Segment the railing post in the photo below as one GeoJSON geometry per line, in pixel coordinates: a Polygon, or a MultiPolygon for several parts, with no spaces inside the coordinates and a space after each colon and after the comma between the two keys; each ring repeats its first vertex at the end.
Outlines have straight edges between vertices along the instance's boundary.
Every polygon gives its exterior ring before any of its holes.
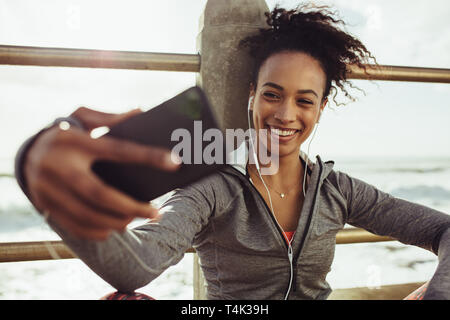
{"type": "MultiPolygon", "coordinates": [[[[269,11],[267,4],[264,0],[208,0],[199,21],[199,33],[197,37],[197,49],[201,56],[200,69],[196,80],[197,84],[204,89],[213,107],[222,129],[233,128],[247,129],[247,103],[249,96],[249,86],[251,78],[251,58],[244,52],[238,49],[238,42],[248,35],[256,32],[265,25],[265,19],[264,12],[269,11]]],[[[206,291],[204,287],[204,279],[197,254],[194,254],[194,299],[206,299],[206,291]]]]}
{"type": "Polygon", "coordinates": [[[194,253],[193,262],[193,278],[194,300],[204,300],[206,299],[206,295],[205,280],[202,272],[197,253],[194,253]]]}

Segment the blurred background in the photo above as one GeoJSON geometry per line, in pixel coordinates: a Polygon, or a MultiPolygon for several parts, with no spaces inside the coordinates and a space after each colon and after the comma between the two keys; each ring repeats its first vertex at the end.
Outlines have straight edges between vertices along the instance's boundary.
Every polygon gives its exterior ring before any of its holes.
{"type": "MultiPolygon", "coordinates": [[[[351,91],[358,101],[343,106],[329,105],[323,116],[310,150],[310,156],[321,155],[323,160],[335,160],[335,168],[372,184],[396,196],[450,213],[450,104],[450,86],[446,84],[354,80],[353,84],[365,91],[351,91]]],[[[52,67],[10,66],[0,65],[0,242],[60,239],[46,225],[30,205],[12,177],[14,156],[21,143],[55,118],[68,115],[81,105],[107,112],[124,112],[137,107],[147,110],[195,84],[195,73],[52,67]]],[[[206,0],[124,1],[50,1],[0,0],[0,44],[9,45],[177,53],[196,53],[196,38],[198,31],[198,22],[206,0]]],[[[444,0],[414,2],[403,0],[390,1],[384,0],[331,0],[313,2],[331,6],[347,24],[346,29],[361,40],[382,65],[450,68],[450,26],[448,22],[450,3],[444,0]]],[[[396,242],[369,244],[337,245],[335,261],[327,279],[333,288],[357,287],[366,286],[373,288],[386,284],[426,281],[431,277],[437,264],[436,256],[422,249],[404,246],[396,242]]],[[[96,299],[114,290],[77,259],[61,261],[49,261],[0,263],[0,299],[96,299]]],[[[192,299],[192,255],[188,254],[178,265],[170,268],[159,278],[141,290],[159,299],[192,299]]],[[[278,3],[283,7],[294,8],[299,1],[268,1],[270,10],[278,3]]]]}

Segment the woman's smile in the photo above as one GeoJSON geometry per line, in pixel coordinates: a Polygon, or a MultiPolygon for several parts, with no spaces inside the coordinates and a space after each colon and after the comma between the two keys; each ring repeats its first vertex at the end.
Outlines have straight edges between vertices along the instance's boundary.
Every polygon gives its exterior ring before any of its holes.
{"type": "Polygon", "coordinates": [[[268,124],[267,127],[270,137],[274,139],[280,143],[286,143],[296,138],[301,134],[302,130],[300,129],[290,128],[273,125],[268,124]]]}

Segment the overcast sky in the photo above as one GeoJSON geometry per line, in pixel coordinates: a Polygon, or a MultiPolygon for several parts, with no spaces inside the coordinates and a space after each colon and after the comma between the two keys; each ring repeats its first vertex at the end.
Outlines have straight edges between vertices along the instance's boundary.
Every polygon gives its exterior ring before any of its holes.
{"type": "MultiPolygon", "coordinates": [[[[198,20],[206,0],[126,1],[48,1],[0,0],[0,44],[37,46],[184,53],[196,53],[195,43],[198,30],[198,20]]],[[[140,106],[145,110],[195,84],[194,73],[68,68],[0,66],[0,158],[12,158],[23,140],[56,117],[68,115],[78,106],[84,105],[104,111],[121,112],[140,106]]],[[[311,147],[311,154],[321,154],[323,159],[350,156],[427,156],[450,157],[450,85],[378,81],[354,81],[367,95],[355,92],[359,101],[325,112],[311,147]]],[[[414,1],[406,0],[384,1],[336,0],[319,2],[332,5],[348,25],[347,30],[358,37],[376,57],[379,64],[450,68],[450,2],[446,0],[414,1]]],[[[294,6],[299,1],[277,1],[288,7],[294,6]]],[[[271,9],[276,1],[267,1],[271,9]]]]}

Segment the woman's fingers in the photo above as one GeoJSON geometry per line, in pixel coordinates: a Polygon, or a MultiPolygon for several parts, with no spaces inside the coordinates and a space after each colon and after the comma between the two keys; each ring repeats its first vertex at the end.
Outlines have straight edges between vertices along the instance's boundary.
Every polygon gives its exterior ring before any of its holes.
{"type": "Polygon", "coordinates": [[[74,192],[81,201],[86,202],[93,206],[122,218],[133,218],[137,217],[148,218],[152,218],[158,215],[158,210],[154,208],[148,203],[138,201],[103,182],[100,178],[93,174],[89,167],[82,167],[74,167],[70,170],[64,170],[64,168],[56,167],[52,169],[52,175],[59,180],[61,184],[67,186],[69,192],[74,192]]]}
{"type": "MultiPolygon", "coordinates": [[[[54,127],[43,133],[38,138],[28,152],[24,168],[24,172],[33,202],[39,211],[49,211],[58,225],[79,236],[91,239],[105,239],[112,230],[124,230],[129,222],[136,217],[153,218],[158,216],[158,210],[154,208],[148,203],[138,201],[103,182],[91,169],[92,164],[98,160],[107,160],[122,163],[134,163],[148,166],[163,170],[176,170],[182,161],[173,161],[170,151],[162,148],[147,146],[136,143],[107,136],[93,139],[88,132],[74,127],[64,131],[54,127]]],[[[85,108],[81,108],[74,113],[85,125],[89,129],[104,125],[112,125],[141,112],[137,109],[122,115],[107,114],[85,108]]]]}
{"type": "Polygon", "coordinates": [[[117,139],[113,139],[109,137],[103,137],[98,139],[98,143],[95,145],[98,159],[110,160],[113,161],[133,163],[147,165],[161,170],[172,171],[178,169],[181,161],[174,161],[170,151],[166,149],[158,147],[151,147],[138,144],[133,142],[123,141],[117,139]]]}
{"type": "Polygon", "coordinates": [[[117,114],[113,113],[107,113],[98,111],[85,107],[80,107],[70,115],[82,122],[86,129],[90,131],[98,127],[106,126],[110,127],[138,114],[142,113],[141,109],[137,108],[124,113],[117,114]]]}
{"type": "Polygon", "coordinates": [[[66,188],[49,179],[47,179],[41,183],[41,189],[46,189],[46,199],[52,203],[52,207],[46,209],[52,212],[57,211],[55,212],[66,214],[68,219],[69,219],[81,226],[83,226],[89,229],[113,229],[119,231],[123,231],[126,227],[133,219],[133,217],[119,217],[94,206],[82,201],[74,194],[66,191],[66,188]]]}
{"type": "Polygon", "coordinates": [[[54,223],[60,228],[69,232],[73,236],[84,239],[91,240],[106,240],[109,236],[112,230],[107,228],[94,228],[79,224],[76,220],[73,219],[70,213],[66,211],[66,206],[60,207],[48,194],[44,194],[40,196],[40,201],[45,208],[46,219],[50,222],[54,223]]]}
{"type": "Polygon", "coordinates": [[[48,210],[48,218],[49,222],[54,222],[58,226],[64,230],[67,230],[71,235],[81,239],[100,241],[108,239],[108,238],[112,231],[112,229],[105,229],[107,228],[99,229],[95,229],[83,226],[70,219],[69,215],[63,210],[58,210],[52,211],[48,210]]]}
{"type": "Polygon", "coordinates": [[[97,139],[93,139],[83,131],[74,129],[75,130],[68,130],[66,133],[74,137],[62,139],[62,143],[66,143],[65,139],[73,139],[82,149],[91,154],[94,160],[107,160],[125,163],[132,163],[146,165],[162,170],[171,171],[178,169],[182,161],[171,155],[171,151],[160,147],[148,146],[129,141],[119,139],[106,136],[101,137],[97,139]]]}

